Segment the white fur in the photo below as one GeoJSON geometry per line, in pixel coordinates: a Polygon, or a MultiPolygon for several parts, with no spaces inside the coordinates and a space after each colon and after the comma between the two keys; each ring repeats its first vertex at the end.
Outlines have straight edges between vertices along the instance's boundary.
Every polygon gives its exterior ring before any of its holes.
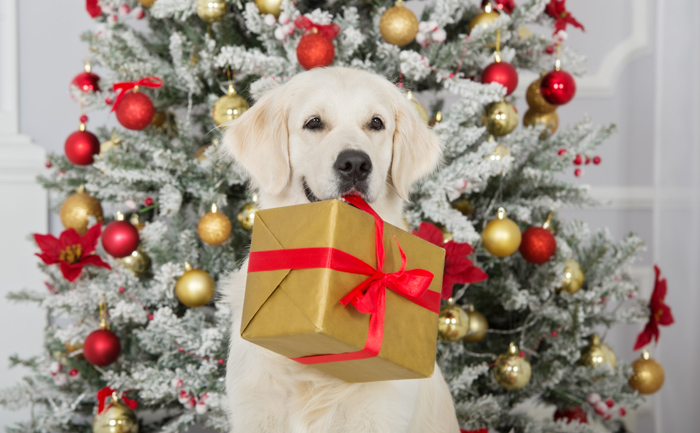
{"type": "MultiPolygon", "coordinates": [[[[303,187],[304,178],[317,198],[330,199],[341,195],[333,165],[338,154],[344,149],[359,149],[369,154],[373,165],[364,197],[384,219],[395,226],[402,227],[402,209],[412,183],[433,170],[440,159],[440,142],[420,118],[412,104],[395,86],[383,78],[366,72],[344,68],[313,69],[298,75],[287,83],[270,91],[248,111],[228,126],[224,139],[225,148],[251,175],[259,194],[261,208],[271,208],[308,202],[303,187]],[[304,124],[314,116],[320,117],[325,126],[321,131],[304,130],[304,124]],[[378,131],[367,127],[374,116],[384,120],[385,130],[378,131]]],[[[457,433],[459,429],[450,392],[438,367],[431,379],[350,384],[247,342],[240,337],[240,321],[246,281],[246,262],[241,271],[224,281],[221,288],[233,314],[226,382],[232,431],[239,433],[457,433]]]]}

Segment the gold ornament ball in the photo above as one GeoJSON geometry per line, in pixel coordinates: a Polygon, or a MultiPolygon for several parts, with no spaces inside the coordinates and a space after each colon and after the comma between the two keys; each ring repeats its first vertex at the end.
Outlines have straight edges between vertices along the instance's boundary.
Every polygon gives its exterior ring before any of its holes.
{"type": "MultiPolygon", "coordinates": [[[[65,343],[66,355],[70,356],[70,355],[79,350],[82,350],[83,346],[83,343],[79,341],[75,341],[75,342],[69,340],[65,343]]],[[[78,355],[75,355],[76,358],[83,358],[83,354],[82,353],[78,355]]]]}
{"type": "Polygon", "coordinates": [[[148,8],[152,7],[156,0],[138,0],[139,3],[144,7],[148,8]]]}
{"type": "Polygon", "coordinates": [[[230,85],[226,95],[219,98],[214,105],[212,115],[214,121],[217,126],[236,119],[249,109],[249,105],[247,101],[236,93],[235,89],[230,85]]]}
{"type": "Polygon", "coordinates": [[[243,229],[251,233],[254,225],[255,213],[258,209],[257,203],[253,201],[253,202],[246,203],[238,214],[237,217],[239,224],[243,229]]]}
{"type": "Polygon", "coordinates": [[[94,417],[92,429],[94,433],[138,433],[139,429],[138,421],[133,411],[127,406],[117,399],[115,399],[110,407],[94,417]]]}
{"type": "Polygon", "coordinates": [[[482,115],[482,122],[489,132],[495,136],[503,136],[508,134],[516,128],[519,120],[519,116],[514,105],[506,101],[497,101],[486,106],[482,115]]]}
{"type": "Polygon", "coordinates": [[[508,390],[517,390],[521,389],[527,385],[531,377],[531,363],[524,357],[520,357],[518,348],[515,344],[511,343],[507,352],[503,354],[499,355],[495,363],[493,372],[495,380],[504,388],[508,390]]]}
{"type": "Polygon", "coordinates": [[[230,236],[232,229],[231,222],[228,217],[217,209],[216,204],[213,204],[211,210],[200,219],[197,227],[198,233],[202,241],[210,245],[219,245],[226,241],[230,236]]]}
{"type": "Polygon", "coordinates": [[[453,304],[446,304],[441,307],[438,320],[438,337],[442,340],[448,342],[454,342],[463,339],[467,334],[469,326],[469,318],[467,314],[460,306],[453,304]]]}
{"type": "Polygon", "coordinates": [[[533,126],[541,124],[545,125],[545,128],[540,135],[540,139],[546,139],[557,131],[559,124],[559,118],[556,111],[545,113],[539,113],[530,108],[525,114],[523,120],[523,126],[533,126]]]}
{"type": "Polygon", "coordinates": [[[508,156],[512,156],[512,154],[508,148],[508,147],[500,143],[498,143],[491,155],[487,155],[487,159],[494,161],[499,161],[503,159],[508,156]]]}
{"type": "Polygon", "coordinates": [[[461,212],[465,216],[471,215],[474,211],[474,206],[469,200],[465,199],[458,199],[450,203],[451,207],[461,212]]]}
{"type": "Polygon", "coordinates": [[[499,16],[499,13],[492,10],[490,11],[483,11],[474,16],[469,24],[469,34],[471,34],[473,30],[476,26],[480,26],[484,28],[491,26],[499,16]]]}
{"type": "Polygon", "coordinates": [[[145,274],[149,271],[151,264],[151,260],[149,256],[141,248],[137,248],[137,249],[127,256],[119,260],[120,264],[131,272],[136,276],[139,277],[145,274]]]}
{"type": "Polygon", "coordinates": [[[87,231],[88,227],[88,217],[92,216],[98,221],[103,221],[103,212],[100,201],[86,193],[84,187],[80,187],[78,191],[67,198],[61,206],[59,213],[62,223],[66,229],[70,228],[74,228],[80,235],[84,235],[87,231]]]}
{"type": "Polygon", "coordinates": [[[629,385],[641,394],[652,394],[658,391],[663,385],[665,378],[665,373],[661,364],[657,361],[651,358],[647,350],[644,350],[640,358],[633,362],[632,367],[634,371],[634,375],[629,380],[629,385]]]}
{"type": "Polygon", "coordinates": [[[225,16],[227,4],[224,0],[197,0],[196,11],[198,16],[204,21],[209,24],[221,20],[225,16]]]}
{"type": "Polygon", "coordinates": [[[468,332],[464,339],[465,342],[472,343],[478,342],[484,339],[487,335],[486,331],[489,329],[489,325],[485,316],[479,312],[475,310],[471,304],[467,310],[468,322],[468,332]]]}
{"type": "Polygon", "coordinates": [[[141,231],[145,226],[145,224],[141,221],[139,216],[138,213],[133,213],[129,219],[130,223],[136,227],[138,231],[141,231]]]}
{"type": "Polygon", "coordinates": [[[572,294],[576,293],[582,286],[585,280],[585,278],[582,269],[579,264],[575,261],[571,259],[567,259],[565,268],[564,273],[564,279],[562,283],[561,290],[568,292],[572,294]]]}
{"type": "Polygon", "coordinates": [[[281,12],[281,8],[282,0],[254,0],[261,14],[271,14],[275,16],[275,17],[279,17],[281,12]]]}
{"type": "Polygon", "coordinates": [[[517,224],[513,221],[505,216],[505,211],[500,207],[497,219],[489,221],[482,232],[482,242],[486,250],[495,256],[503,258],[509,256],[518,250],[522,237],[521,232],[517,224]]]}
{"type": "Polygon", "coordinates": [[[584,366],[593,367],[607,363],[613,368],[616,366],[616,356],[611,348],[601,342],[597,334],[594,334],[591,338],[590,344],[582,350],[580,359],[579,360],[579,364],[584,366]]]}
{"type": "Polygon", "coordinates": [[[198,307],[206,305],[212,298],[214,294],[215,284],[212,278],[206,271],[199,269],[193,269],[189,263],[185,263],[185,273],[177,280],[175,290],[177,298],[185,305],[189,307],[198,307]]]}
{"type": "Polygon", "coordinates": [[[398,46],[405,46],[413,41],[418,32],[419,23],[415,14],[409,9],[403,6],[403,1],[397,1],[394,6],[385,11],[382,15],[379,24],[380,33],[386,42],[398,46]]]}
{"type": "Polygon", "coordinates": [[[557,106],[549,103],[545,100],[541,94],[540,88],[541,86],[541,77],[530,84],[526,92],[526,100],[529,107],[534,111],[540,113],[550,113],[556,110],[557,106]]]}
{"type": "Polygon", "coordinates": [[[104,142],[100,144],[100,150],[99,155],[100,157],[104,157],[108,152],[112,150],[120,147],[121,141],[118,137],[112,135],[111,139],[104,142]]]}

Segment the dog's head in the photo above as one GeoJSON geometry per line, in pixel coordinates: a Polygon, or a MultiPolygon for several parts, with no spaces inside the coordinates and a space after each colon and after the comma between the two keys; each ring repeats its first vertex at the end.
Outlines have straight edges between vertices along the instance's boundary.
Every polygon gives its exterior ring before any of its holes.
{"type": "Polygon", "coordinates": [[[440,159],[440,142],[419,116],[412,102],[394,85],[382,77],[364,71],[345,68],[324,68],[301,73],[282,85],[268,92],[250,109],[227,127],[224,139],[225,147],[238,163],[248,170],[261,195],[261,202],[266,208],[341,197],[348,194],[359,194],[368,202],[406,200],[413,183],[433,170],[440,159]]]}

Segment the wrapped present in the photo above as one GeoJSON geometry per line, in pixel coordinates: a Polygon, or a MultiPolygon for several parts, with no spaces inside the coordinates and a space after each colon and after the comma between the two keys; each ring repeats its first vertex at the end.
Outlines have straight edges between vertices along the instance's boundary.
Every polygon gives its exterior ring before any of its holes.
{"type": "Polygon", "coordinates": [[[445,253],[443,249],[386,223],[360,197],[345,197],[350,204],[335,200],[258,211],[253,231],[241,330],[241,338],[349,382],[362,382],[430,377],[434,371],[438,316],[445,253]]]}

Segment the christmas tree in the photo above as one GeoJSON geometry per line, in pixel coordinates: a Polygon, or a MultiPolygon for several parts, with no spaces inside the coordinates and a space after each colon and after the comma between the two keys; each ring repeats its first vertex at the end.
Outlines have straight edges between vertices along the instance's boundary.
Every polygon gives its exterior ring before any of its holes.
{"type": "MultiPolygon", "coordinates": [[[[566,31],[582,26],[561,0],[494,0],[481,3],[441,0],[419,5],[419,17],[401,2],[255,0],[87,0],[87,11],[95,18],[96,30],[85,32],[89,62],[71,84],[71,96],[80,104],[80,128],[66,140],[65,155],[50,156],[50,173],[39,180],[52,193],[66,231],[59,236],[35,235],[48,289],[13,293],[14,300],[39,302],[54,318],[46,330],[45,353],[32,359],[12,359],[36,371],[18,386],[0,391],[0,405],[35,408],[31,419],[9,431],[62,432],[92,431],[93,416],[121,420],[133,431],[186,431],[195,424],[227,432],[224,377],[231,317],[225,305],[214,298],[214,285],[226,274],[237,270],[248,251],[257,200],[245,173],[218,153],[223,128],[247,110],[266,90],[309,68],[332,65],[358,68],[382,75],[400,85],[444,144],[444,164],[415,187],[404,218],[417,234],[447,249],[447,261],[437,358],[454,398],[463,429],[524,432],[587,431],[624,431],[624,414],[642,401],[639,393],[655,392],[664,372],[649,359],[656,375],[640,384],[639,367],[617,359],[603,338],[615,324],[642,322],[650,316],[646,300],[628,300],[637,290],[624,271],[644,245],[633,234],[615,243],[605,232],[591,232],[584,223],[561,221],[559,208],[593,203],[584,188],[563,179],[560,173],[599,160],[593,152],[615,128],[595,126],[590,120],[560,127],[556,110],[575,96],[575,76],[585,73],[584,58],[565,47],[566,31]],[[522,128],[512,101],[520,70],[544,74],[528,87],[522,128]],[[553,419],[544,421],[512,408],[532,399],[543,405],[558,408],[553,419]],[[114,110],[119,128],[93,127],[87,119],[92,110],[114,110]],[[534,34],[527,27],[547,26],[554,33],[534,34]],[[113,390],[122,396],[105,407],[113,390]]],[[[647,326],[671,322],[669,310],[647,326]]],[[[662,295],[651,303],[664,306],[662,295]]]]}

